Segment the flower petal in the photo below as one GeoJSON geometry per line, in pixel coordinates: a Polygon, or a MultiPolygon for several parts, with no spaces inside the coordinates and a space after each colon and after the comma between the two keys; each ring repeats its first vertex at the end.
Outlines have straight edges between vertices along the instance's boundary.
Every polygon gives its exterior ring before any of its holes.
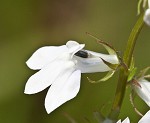
{"type": "Polygon", "coordinates": [[[121,120],[118,120],[117,123],[121,123],[121,120]]]}
{"type": "Polygon", "coordinates": [[[138,85],[133,85],[134,89],[142,100],[144,100],[146,104],[150,107],[150,82],[146,81],[148,80],[142,79],[144,80],[140,80],[139,83],[141,87],[137,86],[138,85]]]}
{"type": "Polygon", "coordinates": [[[104,72],[109,71],[112,69],[110,68],[103,62],[101,58],[102,58],[107,61],[114,64],[118,63],[118,60],[116,56],[114,55],[107,55],[93,52],[89,51],[91,52],[87,52],[93,55],[88,57],[90,58],[83,58],[76,56],[74,56],[74,60],[75,58],[78,62],[76,66],[77,66],[77,69],[80,69],[82,73],[86,73],[99,72],[104,72]]]}
{"type": "Polygon", "coordinates": [[[71,71],[70,69],[67,71],[54,82],[51,86],[46,96],[45,102],[45,106],[47,113],[50,113],[58,107],[64,103],[68,101],[76,96],[79,90],[80,86],[80,82],[81,74],[80,70],[73,71],[75,70],[72,69],[71,71]]]}
{"type": "Polygon", "coordinates": [[[71,61],[55,61],[49,64],[38,72],[31,76],[27,82],[26,84],[24,93],[28,94],[32,94],[37,93],[43,90],[47,87],[51,85],[59,75],[64,73],[68,68],[73,68],[74,63],[71,61]]]}
{"type": "Polygon", "coordinates": [[[130,121],[128,117],[121,123],[130,123],[130,121]]]}
{"type": "Polygon", "coordinates": [[[149,123],[150,121],[150,109],[139,121],[138,123],[149,123]]]}
{"type": "Polygon", "coordinates": [[[118,120],[117,123],[126,123],[130,123],[130,121],[128,117],[123,121],[121,122],[121,120],[118,120]]]}
{"type": "Polygon", "coordinates": [[[150,8],[145,11],[144,20],[146,24],[150,26],[150,8]]]}
{"type": "Polygon", "coordinates": [[[64,45],[60,46],[47,46],[40,48],[36,51],[33,53],[33,54],[26,63],[28,66],[30,68],[34,70],[37,70],[42,68],[50,62],[52,61],[61,54],[67,52],[68,52],[68,48],[64,45]]]}
{"type": "Polygon", "coordinates": [[[71,40],[67,42],[66,45],[69,50],[69,53],[73,54],[72,55],[72,56],[77,52],[85,47],[85,44],[80,44],[74,41],[71,41],[71,40]]]}

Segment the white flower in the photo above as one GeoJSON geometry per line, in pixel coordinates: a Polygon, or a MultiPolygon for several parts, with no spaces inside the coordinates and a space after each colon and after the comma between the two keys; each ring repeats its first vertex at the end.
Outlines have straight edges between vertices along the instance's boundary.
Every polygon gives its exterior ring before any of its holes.
{"type": "Polygon", "coordinates": [[[130,123],[130,121],[128,117],[122,122],[121,121],[120,119],[117,123],[126,123],[130,123]]]}
{"type": "Polygon", "coordinates": [[[138,80],[139,85],[135,85],[133,84],[132,86],[135,91],[142,100],[150,107],[150,82],[144,79],[139,79],[141,80],[138,80]]]}
{"type": "MultiPolygon", "coordinates": [[[[138,123],[150,123],[150,109],[139,121],[138,123]]],[[[128,117],[122,122],[121,121],[120,119],[117,123],[126,123],[130,123],[130,121],[128,117]]]]}
{"type": "Polygon", "coordinates": [[[148,0],[148,6],[149,8],[145,11],[144,20],[146,24],[150,26],[150,0],[148,0]]]}
{"type": "Polygon", "coordinates": [[[112,70],[106,65],[105,65],[101,59],[102,58],[107,61],[111,63],[116,64],[118,63],[118,59],[116,55],[107,55],[90,51],[86,50],[81,50],[84,48],[85,44],[80,44],[74,41],[69,41],[65,44],[67,45],[57,46],[47,46],[40,48],[34,53],[33,54],[26,63],[27,63],[28,67],[34,70],[41,70],[36,73],[30,77],[26,84],[24,93],[27,94],[34,94],[39,92],[50,86],[50,87],[46,96],[45,101],[45,106],[47,113],[50,113],[58,107],[64,103],[75,97],[79,91],[80,85],[81,73],[103,72],[112,70]]]}

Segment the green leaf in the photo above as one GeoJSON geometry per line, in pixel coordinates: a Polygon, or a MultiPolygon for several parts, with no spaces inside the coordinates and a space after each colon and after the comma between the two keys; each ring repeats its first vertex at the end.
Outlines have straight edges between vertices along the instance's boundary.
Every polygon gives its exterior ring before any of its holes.
{"type": "Polygon", "coordinates": [[[137,68],[133,66],[135,66],[133,55],[132,57],[131,62],[129,69],[129,73],[127,81],[131,81],[135,75],[136,74],[137,68]]]}
{"type": "Polygon", "coordinates": [[[132,69],[129,74],[127,81],[131,81],[135,75],[137,70],[137,68],[132,68],[132,69]]]}
{"type": "Polygon", "coordinates": [[[112,77],[115,72],[113,69],[112,71],[110,71],[101,79],[97,81],[91,80],[91,79],[87,77],[88,81],[91,83],[98,83],[106,81],[112,77]]]}
{"type": "Polygon", "coordinates": [[[131,63],[129,69],[130,70],[132,71],[132,69],[136,68],[134,67],[135,65],[134,59],[132,55],[131,63]]]}

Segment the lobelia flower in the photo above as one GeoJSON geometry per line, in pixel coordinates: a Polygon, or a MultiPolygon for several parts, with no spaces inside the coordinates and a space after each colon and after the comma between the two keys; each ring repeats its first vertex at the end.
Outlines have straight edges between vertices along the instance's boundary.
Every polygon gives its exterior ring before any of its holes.
{"type": "Polygon", "coordinates": [[[139,85],[134,84],[136,85],[132,84],[132,86],[134,90],[143,101],[150,107],[150,82],[143,78],[142,78],[137,81],[139,85]]]}
{"type": "Polygon", "coordinates": [[[150,0],[148,0],[148,9],[145,11],[144,18],[145,23],[150,26],[150,0]]]}
{"type": "MultiPolygon", "coordinates": [[[[150,109],[139,121],[138,123],[149,123],[150,121],[150,109]]],[[[121,121],[120,119],[117,123],[126,123],[130,123],[130,121],[128,117],[122,122],[121,121]]]]}
{"type": "Polygon", "coordinates": [[[45,106],[47,113],[50,113],[58,107],[64,103],[75,97],[79,91],[80,87],[81,72],[82,73],[87,73],[100,72],[111,71],[111,67],[110,69],[102,60],[103,59],[113,64],[118,64],[118,59],[116,55],[109,55],[98,53],[91,51],[87,50],[83,50],[85,44],[80,44],[74,41],[69,41],[65,44],[67,45],[57,46],[47,46],[40,48],[34,53],[33,54],[26,63],[29,68],[35,70],[39,70],[39,71],[30,77],[27,82],[25,86],[25,90],[24,93],[27,94],[34,94],[39,92],[45,89],[50,86],[45,99],[45,106]]]}

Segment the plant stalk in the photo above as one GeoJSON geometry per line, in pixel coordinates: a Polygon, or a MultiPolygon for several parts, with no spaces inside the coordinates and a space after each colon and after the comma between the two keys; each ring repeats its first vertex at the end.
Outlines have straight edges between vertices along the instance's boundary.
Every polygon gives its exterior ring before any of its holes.
{"type": "MultiPolygon", "coordinates": [[[[120,112],[121,108],[125,93],[126,89],[127,80],[129,73],[129,71],[122,66],[120,69],[119,73],[119,77],[116,91],[113,103],[110,114],[109,113],[109,118],[113,120],[117,120],[118,117],[120,112]]],[[[130,66],[131,62],[135,46],[137,39],[144,24],[143,19],[143,14],[141,14],[133,28],[128,39],[126,48],[124,53],[123,60],[123,61],[127,67],[128,69],[130,66]]]]}

